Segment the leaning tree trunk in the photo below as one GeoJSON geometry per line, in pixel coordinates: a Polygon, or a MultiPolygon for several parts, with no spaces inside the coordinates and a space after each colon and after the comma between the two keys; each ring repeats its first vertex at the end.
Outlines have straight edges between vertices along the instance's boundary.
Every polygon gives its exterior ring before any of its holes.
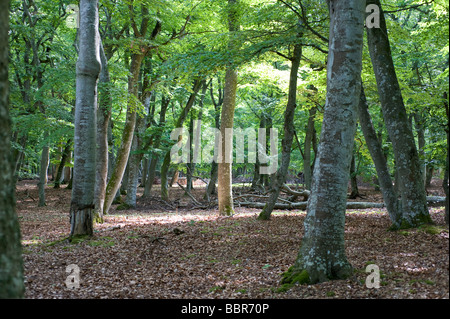
{"type": "Polygon", "coordinates": [[[9,0],[0,0],[0,299],[23,298],[24,294],[24,285],[22,251],[20,227],[15,210],[15,183],[13,166],[13,160],[11,150],[11,122],[9,112],[9,94],[8,61],[9,54],[8,41],[9,19],[9,0]]]}
{"type": "MultiPolygon", "coordinates": [[[[190,96],[184,108],[179,116],[175,125],[175,129],[182,128],[183,124],[189,113],[194,104],[196,96],[201,87],[201,80],[196,79],[194,83],[193,91],[190,96]]],[[[161,168],[161,199],[167,201],[169,200],[168,183],[167,176],[171,160],[171,150],[168,150],[165,155],[161,168]]],[[[180,138],[177,142],[181,142],[180,138]]]]}
{"type": "MultiPolygon", "coordinates": [[[[293,56],[291,60],[292,62],[290,74],[290,78],[288,100],[284,116],[284,133],[282,143],[282,157],[281,166],[277,171],[274,179],[273,180],[271,192],[267,203],[257,218],[263,220],[268,220],[273,210],[278,198],[281,188],[285,183],[290,161],[290,156],[294,134],[294,118],[296,105],[297,83],[297,75],[300,64],[302,52],[302,48],[301,44],[295,44],[293,56]]],[[[302,38],[300,34],[298,38],[302,38]]]]}
{"type": "Polygon", "coordinates": [[[379,185],[389,214],[393,229],[400,227],[402,214],[399,205],[400,204],[397,198],[397,195],[394,189],[385,156],[375,130],[373,126],[367,103],[366,97],[363,88],[361,88],[361,92],[358,110],[359,119],[365,140],[375,166],[377,173],[379,185]]]}
{"type": "Polygon", "coordinates": [[[352,268],[346,257],[344,237],[345,224],[346,196],[349,177],[349,171],[357,119],[357,108],[360,94],[361,82],[362,52],[364,29],[364,15],[365,7],[364,2],[357,0],[342,1],[330,0],[330,33],[327,78],[327,95],[322,129],[318,153],[313,175],[311,195],[308,202],[307,213],[304,224],[305,231],[297,258],[294,264],[284,275],[282,283],[315,283],[335,279],[343,279],[351,275],[352,268]]]}
{"type": "Polygon", "coordinates": [[[114,169],[112,173],[106,189],[103,213],[107,214],[118,191],[127,165],[135,130],[137,117],[137,106],[138,84],[140,68],[145,55],[144,53],[133,53],[132,56],[130,71],[130,75],[128,81],[128,89],[129,99],[125,124],[122,135],[122,142],[118,150],[114,169]]]}
{"type": "Polygon", "coordinates": [[[76,89],[74,155],[74,169],[72,191],[72,198],[70,210],[70,238],[81,236],[93,236],[94,197],[96,164],[97,92],[97,83],[101,68],[100,53],[100,38],[98,30],[99,19],[98,14],[98,0],[81,0],[80,4],[79,57],[77,62],[76,89]]]}
{"type": "Polygon", "coordinates": [[[401,198],[402,206],[402,228],[416,227],[426,223],[431,223],[431,219],[427,207],[426,195],[420,163],[411,126],[408,120],[408,116],[403,101],[401,90],[398,82],[392,57],[384,14],[379,0],[367,0],[367,5],[376,5],[380,10],[380,28],[367,28],[367,32],[368,46],[377,83],[378,91],[387,131],[392,143],[398,176],[399,183],[398,187],[401,198]]]}

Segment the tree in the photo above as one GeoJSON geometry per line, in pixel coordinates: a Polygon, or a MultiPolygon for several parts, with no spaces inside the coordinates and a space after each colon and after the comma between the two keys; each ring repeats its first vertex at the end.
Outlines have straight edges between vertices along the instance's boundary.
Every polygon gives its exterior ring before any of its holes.
{"type": "MultiPolygon", "coordinates": [[[[236,96],[238,76],[235,66],[231,65],[227,67],[225,76],[224,93],[224,98],[221,113],[221,119],[220,130],[222,137],[222,144],[220,145],[222,152],[222,157],[218,164],[218,202],[220,215],[233,215],[234,211],[232,188],[232,147],[226,148],[227,143],[232,146],[233,136],[226,131],[233,129],[234,116],[234,112],[236,104],[236,96]]],[[[232,52],[237,49],[238,44],[236,40],[236,32],[239,31],[238,0],[228,0],[228,23],[230,35],[230,39],[228,45],[229,50],[232,52]]]]}
{"type": "Polygon", "coordinates": [[[346,196],[357,118],[357,108],[359,100],[361,84],[362,50],[364,30],[363,26],[365,6],[360,0],[343,1],[331,0],[329,4],[330,20],[329,50],[327,76],[327,101],[325,107],[318,154],[313,174],[311,195],[308,203],[307,214],[304,224],[305,231],[297,258],[294,264],[283,276],[282,283],[291,284],[296,282],[303,283],[307,282],[314,283],[335,279],[347,278],[352,272],[352,267],[346,258],[344,237],[346,200],[346,196]]]}
{"type": "Polygon", "coordinates": [[[20,226],[18,220],[15,209],[15,190],[14,165],[11,150],[11,122],[9,112],[9,83],[8,72],[9,49],[8,45],[9,17],[9,0],[0,0],[0,298],[23,298],[24,294],[24,288],[23,267],[20,226]]]}
{"type": "MultiPolygon", "coordinates": [[[[300,64],[302,53],[302,45],[298,43],[294,45],[293,55],[291,61],[291,67],[289,89],[288,101],[285,112],[284,119],[284,133],[282,143],[282,155],[281,166],[277,171],[272,186],[271,194],[265,206],[257,219],[264,220],[269,219],[279,195],[281,187],[285,184],[287,172],[289,167],[292,144],[294,136],[294,118],[296,105],[297,85],[297,75],[300,64]]],[[[299,33],[299,38],[300,40],[303,34],[299,33]]]]}
{"type": "Polygon", "coordinates": [[[412,130],[404,104],[402,94],[397,77],[392,57],[384,13],[379,0],[368,0],[366,5],[376,5],[380,10],[380,28],[367,28],[367,37],[369,50],[376,79],[381,106],[386,126],[393,148],[399,185],[399,195],[401,196],[402,214],[401,228],[416,227],[426,223],[432,223],[428,210],[423,176],[412,130]]]}
{"type": "Polygon", "coordinates": [[[385,156],[372,123],[371,117],[368,108],[366,97],[364,92],[364,88],[362,88],[358,108],[358,113],[359,119],[366,143],[376,168],[378,179],[385,204],[386,204],[387,210],[394,228],[400,227],[402,215],[397,196],[393,186],[391,177],[388,168],[385,156]]]}
{"type": "Polygon", "coordinates": [[[98,0],[80,0],[80,7],[79,57],[77,62],[76,87],[74,158],[74,168],[71,205],[70,210],[70,237],[93,236],[94,199],[96,168],[96,145],[97,115],[97,84],[101,69],[100,50],[100,37],[98,29],[99,18],[98,13],[98,0]]]}

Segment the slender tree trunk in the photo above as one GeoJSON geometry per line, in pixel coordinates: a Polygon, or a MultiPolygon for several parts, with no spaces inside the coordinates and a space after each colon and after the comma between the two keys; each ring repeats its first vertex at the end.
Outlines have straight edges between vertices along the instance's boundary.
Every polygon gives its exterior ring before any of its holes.
{"type": "MultiPolygon", "coordinates": [[[[38,206],[41,207],[46,206],[45,189],[46,184],[47,186],[48,178],[49,155],[49,146],[45,145],[42,149],[41,155],[40,166],[39,180],[38,184],[39,200],[38,206]]],[[[44,134],[44,138],[46,141],[48,138],[48,134],[47,130],[44,134]]],[[[43,142],[47,143],[47,141],[43,142]]]]}
{"type": "Polygon", "coordinates": [[[367,0],[367,5],[377,5],[380,10],[380,28],[367,28],[368,45],[375,75],[382,109],[385,123],[393,148],[397,170],[399,175],[399,193],[402,203],[402,228],[416,227],[426,223],[431,223],[431,219],[428,211],[424,181],[420,165],[420,162],[413,135],[412,130],[404,104],[400,87],[397,78],[392,58],[390,46],[384,14],[379,0],[367,0]]]}
{"type": "MultiPolygon", "coordinates": [[[[275,178],[273,180],[271,193],[265,206],[257,218],[263,220],[268,220],[273,210],[279,196],[280,190],[286,181],[286,176],[288,171],[290,160],[290,156],[294,134],[294,118],[296,106],[297,82],[297,75],[301,60],[302,50],[301,44],[296,44],[294,47],[294,53],[291,61],[292,61],[290,76],[288,100],[284,116],[284,133],[282,143],[282,156],[281,167],[277,170],[275,178]]],[[[300,33],[299,38],[303,37],[300,33]]]]}
{"type": "Polygon", "coordinates": [[[360,196],[359,193],[359,191],[357,183],[357,179],[356,162],[355,154],[354,153],[351,160],[350,171],[350,172],[351,192],[349,198],[351,199],[355,199],[360,196]]]}
{"type": "Polygon", "coordinates": [[[305,189],[310,190],[311,188],[312,173],[311,156],[311,146],[315,129],[314,124],[315,120],[315,116],[317,109],[314,107],[309,110],[309,115],[306,134],[305,140],[304,151],[304,165],[303,169],[305,185],[305,189]]]}
{"type": "MultiPolygon", "coordinates": [[[[219,214],[229,216],[234,214],[234,209],[232,191],[232,147],[226,148],[227,142],[231,147],[233,140],[233,135],[227,136],[226,133],[227,130],[233,129],[234,113],[236,102],[236,97],[238,74],[234,66],[229,66],[226,71],[225,79],[224,98],[221,115],[221,125],[220,130],[222,137],[222,145],[220,146],[222,151],[222,158],[218,164],[218,198],[219,214]]],[[[231,35],[228,45],[229,50],[234,52],[238,47],[238,43],[233,38],[239,29],[239,22],[237,6],[239,0],[228,0],[228,17],[229,31],[231,35]]]]}
{"type": "Polygon", "coordinates": [[[330,28],[327,79],[327,96],[317,161],[314,169],[311,193],[308,203],[307,214],[304,224],[305,231],[299,253],[293,266],[284,275],[282,283],[315,283],[335,279],[341,279],[349,277],[352,272],[352,268],[346,257],[344,236],[345,224],[346,196],[349,177],[349,171],[357,119],[357,110],[361,86],[362,49],[363,45],[365,3],[358,0],[341,1],[331,0],[329,8],[330,12],[330,28]]]}
{"type": "Polygon", "coordinates": [[[112,97],[110,93],[110,77],[108,63],[102,43],[100,43],[100,58],[102,67],[99,77],[99,81],[100,85],[99,90],[99,105],[97,113],[97,133],[96,166],[95,200],[95,221],[99,222],[103,222],[103,208],[108,177],[109,161],[109,148],[108,137],[112,108],[112,97]]]}
{"type": "Polygon", "coordinates": [[[400,227],[402,214],[401,215],[400,203],[397,198],[397,194],[392,184],[392,179],[387,165],[386,158],[383,152],[381,145],[374,128],[368,108],[366,97],[362,87],[358,110],[359,119],[365,140],[375,166],[377,172],[378,180],[386,207],[392,224],[393,229],[400,227]]]}
{"type": "Polygon", "coordinates": [[[93,236],[94,197],[96,164],[97,92],[97,83],[101,68],[100,53],[100,38],[98,28],[99,19],[98,12],[98,0],[80,0],[80,32],[79,57],[77,63],[76,92],[74,156],[74,169],[72,191],[72,198],[70,210],[70,238],[81,236],[93,236]]]}
{"type": "Polygon", "coordinates": [[[115,166],[106,189],[103,213],[106,215],[108,212],[119,188],[122,181],[127,164],[133,140],[137,117],[137,105],[136,105],[139,75],[141,65],[144,58],[144,53],[134,53],[132,56],[130,70],[131,74],[128,81],[128,94],[130,95],[128,104],[125,124],[122,136],[122,142],[117,153],[117,157],[115,162],[115,166]]]}
{"type": "Polygon", "coordinates": [[[62,154],[59,166],[58,167],[56,175],[54,184],[54,188],[58,188],[60,187],[60,183],[62,179],[63,172],[65,171],[65,167],[66,163],[69,158],[71,152],[72,144],[72,139],[69,139],[67,142],[62,154]]]}
{"type": "Polygon", "coordinates": [[[220,130],[222,137],[222,145],[220,145],[222,152],[222,158],[218,165],[218,192],[219,214],[229,216],[234,214],[234,209],[232,191],[232,147],[226,148],[227,141],[231,146],[233,143],[233,134],[226,135],[227,129],[233,129],[235,103],[237,86],[237,80],[238,76],[236,71],[229,67],[226,72],[225,80],[224,101],[221,116],[221,126],[220,130]]]}
{"type": "Polygon", "coordinates": [[[444,92],[443,97],[444,106],[446,111],[447,119],[447,126],[445,130],[446,131],[447,141],[447,154],[445,168],[443,183],[443,187],[446,195],[445,208],[445,221],[448,226],[449,224],[449,145],[450,139],[449,141],[450,127],[450,116],[447,92],[444,92]]]}
{"type": "MultiPolygon", "coordinates": [[[[193,91],[189,98],[189,99],[181,113],[178,118],[175,124],[175,128],[181,128],[191,109],[194,104],[196,96],[201,86],[202,81],[197,79],[194,84],[193,91]]],[[[170,149],[165,155],[161,168],[161,199],[167,201],[169,200],[168,183],[167,176],[171,160],[170,149]]]]}
{"type": "Polygon", "coordinates": [[[17,218],[15,204],[15,183],[13,167],[13,159],[11,156],[11,122],[9,112],[9,81],[8,74],[9,52],[8,44],[9,18],[9,0],[0,0],[0,299],[24,298],[24,286],[23,267],[21,237],[20,226],[17,218]]]}
{"type": "MultiPolygon", "coordinates": [[[[154,152],[151,157],[150,166],[149,165],[148,176],[145,185],[144,192],[143,196],[146,197],[150,196],[151,190],[155,179],[156,171],[156,167],[158,163],[160,157],[158,153],[154,152]]],[[[166,112],[170,102],[170,98],[168,97],[164,98],[163,96],[161,103],[161,106],[159,122],[159,127],[163,127],[165,125],[166,117],[166,112]]],[[[157,134],[156,138],[155,136],[154,148],[159,148],[161,139],[161,134],[157,134]]]]}

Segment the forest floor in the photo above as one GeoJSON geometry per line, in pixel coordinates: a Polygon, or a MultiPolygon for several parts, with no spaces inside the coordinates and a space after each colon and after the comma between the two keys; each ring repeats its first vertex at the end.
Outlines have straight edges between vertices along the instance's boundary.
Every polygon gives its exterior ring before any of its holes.
{"type": "MultiPolygon", "coordinates": [[[[270,221],[257,221],[260,209],[236,208],[235,216],[227,218],[218,216],[217,209],[204,210],[184,208],[174,209],[159,201],[156,186],[154,196],[147,200],[139,199],[136,209],[118,211],[114,205],[103,224],[95,225],[95,238],[75,243],[68,243],[70,192],[64,185],[61,189],[46,188],[47,207],[38,207],[37,181],[25,180],[17,183],[17,208],[22,234],[26,297],[32,299],[124,298],[167,299],[208,299],[215,298],[238,299],[284,299],[302,298],[306,299],[343,298],[395,299],[399,298],[428,299],[449,299],[449,233],[444,221],[444,207],[430,207],[430,214],[436,226],[399,231],[387,231],[390,223],[385,209],[348,210],[346,216],[346,248],[348,259],[355,270],[352,278],[313,285],[295,286],[286,291],[280,284],[281,275],[294,263],[301,241],[305,211],[274,211],[270,221]],[[375,263],[381,271],[381,288],[366,288],[366,266],[375,263]],[[66,267],[72,264],[79,266],[80,287],[73,289],[66,287],[66,267]]],[[[171,203],[183,206],[191,201],[179,187],[170,189],[171,203]]],[[[359,190],[371,201],[382,201],[379,193],[368,188],[359,190]]],[[[442,188],[434,184],[429,194],[443,196],[442,188]]],[[[205,189],[199,188],[193,192],[200,201],[205,189]]]]}

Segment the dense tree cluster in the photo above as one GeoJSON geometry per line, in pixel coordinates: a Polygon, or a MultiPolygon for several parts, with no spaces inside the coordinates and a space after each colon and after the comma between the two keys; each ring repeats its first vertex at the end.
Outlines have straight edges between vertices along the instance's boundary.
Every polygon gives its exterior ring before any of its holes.
{"type": "MultiPolygon", "coordinates": [[[[357,179],[380,188],[394,229],[420,226],[431,221],[428,213],[426,188],[433,176],[441,178],[448,197],[448,136],[449,132],[448,83],[448,2],[443,0],[348,1],[274,0],[153,1],[143,0],[10,0],[1,0],[0,13],[9,12],[9,22],[2,17],[0,29],[2,50],[0,54],[0,120],[12,125],[1,125],[1,161],[10,147],[10,171],[1,163],[1,187],[13,187],[13,179],[39,178],[39,205],[46,205],[45,189],[49,175],[55,188],[67,183],[72,189],[71,236],[91,235],[96,222],[101,222],[115,200],[126,194],[121,208],[136,207],[138,186],[144,187],[144,196],[149,196],[154,182],[161,184],[161,200],[168,201],[171,181],[181,174],[187,179],[185,189],[188,194],[196,178],[205,181],[205,201],[212,202],[217,197],[220,214],[232,216],[234,209],[232,181],[248,182],[266,198],[259,219],[269,219],[282,191],[292,190],[285,184],[289,181],[303,184],[309,198],[304,240],[296,263],[283,280],[290,283],[306,276],[310,282],[346,277],[351,269],[344,252],[343,230],[348,183],[351,179],[353,198],[358,196],[357,179]],[[253,156],[248,146],[242,162],[230,146],[234,135],[227,135],[226,128],[266,130],[266,141],[258,140],[256,154],[262,146],[269,157],[253,156]],[[271,151],[270,128],[279,130],[278,159],[271,151]],[[182,145],[185,160],[177,163],[170,160],[175,143],[182,145]],[[202,149],[216,148],[222,161],[208,161],[202,149]],[[262,174],[274,160],[278,171],[262,174]],[[4,91],[6,83],[10,85],[8,102],[4,91]],[[173,134],[176,128],[183,128],[185,134],[173,134]],[[330,236],[323,227],[334,230],[330,236]]],[[[1,204],[0,222],[9,216],[1,204]]]]}

